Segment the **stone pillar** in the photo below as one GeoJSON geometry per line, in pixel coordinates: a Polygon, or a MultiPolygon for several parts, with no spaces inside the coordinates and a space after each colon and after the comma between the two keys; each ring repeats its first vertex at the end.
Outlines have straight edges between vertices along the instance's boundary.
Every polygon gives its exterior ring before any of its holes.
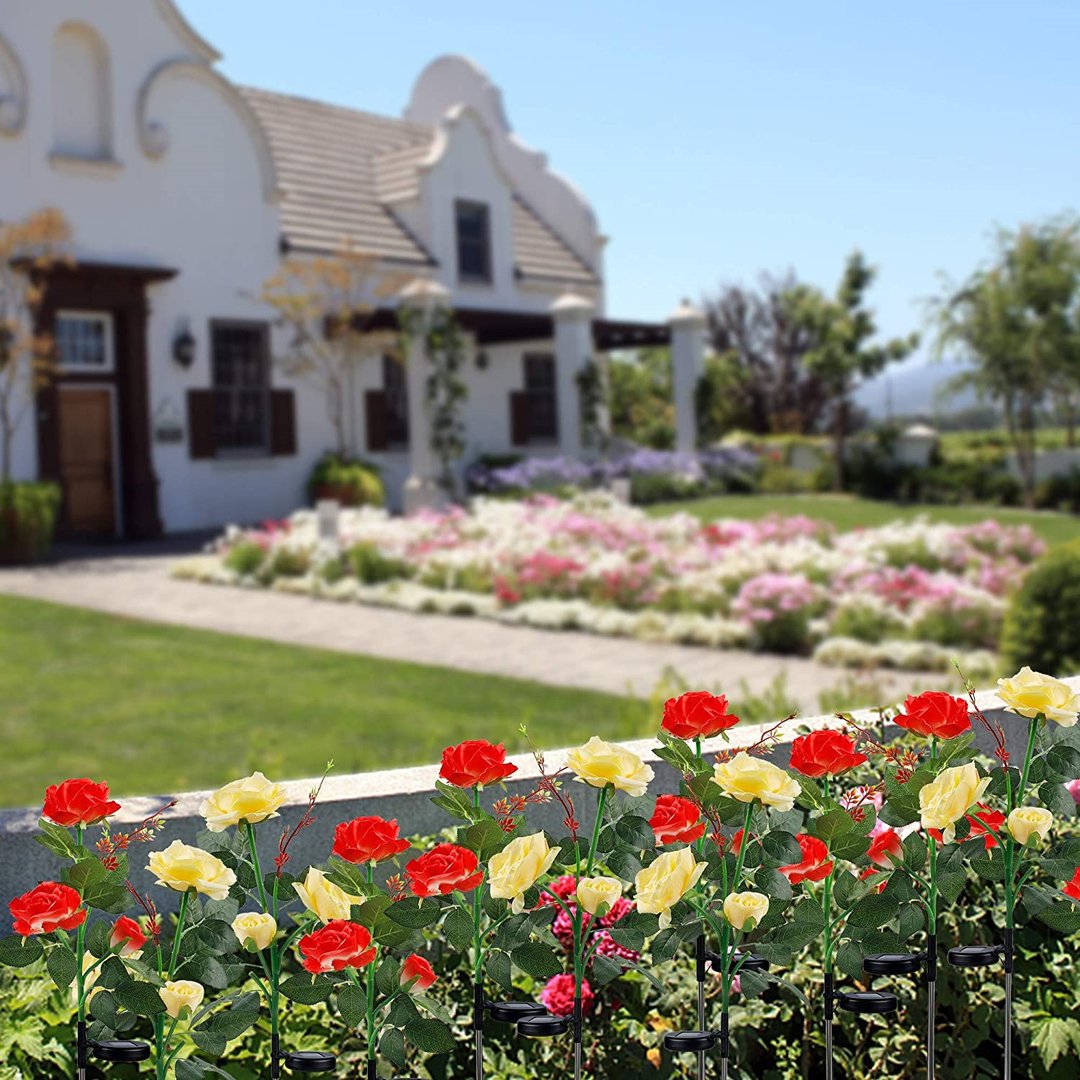
{"type": "Polygon", "coordinates": [[[676,432],[675,449],[681,452],[692,452],[697,449],[697,422],[695,406],[696,389],[704,370],[706,318],[702,312],[685,299],[678,309],[670,316],[672,377],[676,432]]]}
{"type": "Polygon", "coordinates": [[[583,449],[581,403],[577,375],[593,355],[592,321],[595,309],[592,301],[572,293],[566,293],[554,302],[550,309],[554,322],[555,362],[559,446],[562,454],[570,458],[580,458],[583,449]]]}
{"type": "Polygon", "coordinates": [[[447,305],[450,294],[440,283],[419,278],[408,285],[399,295],[400,306],[419,311],[418,324],[414,333],[409,337],[405,361],[408,405],[410,473],[404,485],[403,508],[407,515],[424,508],[441,508],[448,503],[448,493],[438,484],[439,464],[431,446],[431,420],[426,388],[430,365],[425,350],[425,332],[433,313],[438,307],[447,305]]]}

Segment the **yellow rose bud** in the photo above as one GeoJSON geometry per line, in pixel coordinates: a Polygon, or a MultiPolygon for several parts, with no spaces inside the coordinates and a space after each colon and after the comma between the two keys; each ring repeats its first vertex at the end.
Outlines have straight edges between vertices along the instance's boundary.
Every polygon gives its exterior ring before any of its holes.
{"type": "Polygon", "coordinates": [[[1048,809],[1037,807],[1019,807],[1010,813],[1007,820],[1007,827],[1010,834],[1017,843],[1025,845],[1033,835],[1038,841],[1044,840],[1047,836],[1053,823],[1053,815],[1048,809]]]}
{"type": "Polygon", "coordinates": [[[338,919],[349,920],[352,906],[363,904],[363,898],[351,895],[327,879],[324,872],[313,867],[308,870],[304,883],[294,883],[293,887],[307,908],[325,923],[338,919]]]}
{"type": "MultiPolygon", "coordinates": [[[[95,967],[97,960],[91,952],[84,952],[82,967],[84,974],[84,989],[87,993],[86,1001],[87,1005],[103,988],[95,986],[101,969],[99,965],[95,967]]],[[[71,986],[72,999],[74,1004],[78,1005],[78,988],[77,981],[74,981],[71,986]]]]}
{"type": "Polygon", "coordinates": [[[164,988],[159,988],[159,994],[166,1007],[167,1014],[174,1019],[178,1018],[184,1009],[189,1009],[189,1017],[198,1009],[204,998],[204,987],[197,982],[186,980],[166,981],[164,988]]]}
{"type": "Polygon", "coordinates": [[[642,797],[654,775],[652,768],[644,764],[640,757],[622,747],[608,743],[594,736],[586,744],[571,751],[567,758],[567,767],[576,774],[577,781],[599,788],[612,786],[634,797],[642,797]]]}
{"type": "Polygon", "coordinates": [[[214,900],[222,900],[226,898],[231,887],[236,881],[236,874],[218,858],[202,849],[190,846],[176,840],[163,851],[151,853],[147,868],[157,879],[157,883],[183,893],[191,889],[214,900]]]}
{"type": "Polygon", "coordinates": [[[513,913],[518,914],[524,909],[524,895],[550,868],[558,853],[558,848],[551,848],[542,832],[512,840],[505,848],[490,859],[487,879],[492,897],[511,900],[513,913]]]}
{"type": "Polygon", "coordinates": [[[603,876],[583,878],[579,880],[576,893],[578,905],[590,915],[605,915],[622,895],[622,883],[615,878],[603,876]]]}
{"type": "Polygon", "coordinates": [[[941,830],[944,843],[952,843],[955,833],[955,825],[979,800],[990,781],[990,777],[980,777],[975,764],[970,762],[964,765],[948,768],[920,790],[919,796],[922,826],[927,829],[941,830]]]}
{"type": "Polygon", "coordinates": [[[1029,718],[1034,718],[1041,714],[1065,727],[1075,726],[1080,712],[1080,694],[1075,693],[1068,684],[1056,678],[1036,672],[1026,665],[1014,677],[998,679],[998,695],[1010,711],[1029,718]]]}
{"type": "Polygon", "coordinates": [[[696,861],[692,850],[688,846],[662,853],[656,860],[637,874],[635,880],[637,910],[644,913],[659,914],[659,928],[666,929],[671,924],[671,908],[691,889],[695,886],[705,868],[705,863],[696,861]]]}
{"type": "Polygon", "coordinates": [[[793,808],[795,800],[801,792],[801,785],[782,769],[767,761],[752,757],[744,751],[740,751],[731,760],[715,765],[713,780],[727,795],[741,802],[748,803],[758,799],[764,806],[769,806],[785,812],[793,808]]]}
{"type": "Polygon", "coordinates": [[[278,928],[275,920],[271,915],[257,912],[239,913],[231,924],[236,937],[242,946],[248,941],[252,941],[257,949],[261,950],[266,949],[275,938],[278,928]]]}
{"type": "Polygon", "coordinates": [[[745,929],[752,930],[767,914],[769,907],[768,897],[763,894],[752,891],[730,894],[725,900],[723,907],[724,916],[734,929],[741,931],[745,929]]]}
{"type": "Polygon", "coordinates": [[[231,782],[212,794],[201,804],[200,813],[205,819],[210,832],[221,832],[243,820],[255,824],[278,816],[277,811],[286,800],[286,791],[282,785],[270,781],[260,772],[256,772],[250,776],[231,782]]]}

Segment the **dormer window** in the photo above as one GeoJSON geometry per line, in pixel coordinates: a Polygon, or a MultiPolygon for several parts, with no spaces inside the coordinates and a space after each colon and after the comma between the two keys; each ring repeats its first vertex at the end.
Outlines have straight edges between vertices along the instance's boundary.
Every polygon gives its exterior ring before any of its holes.
{"type": "Polygon", "coordinates": [[[465,200],[456,200],[455,208],[458,269],[459,280],[466,283],[490,284],[492,280],[492,265],[489,208],[487,204],[465,200]]]}

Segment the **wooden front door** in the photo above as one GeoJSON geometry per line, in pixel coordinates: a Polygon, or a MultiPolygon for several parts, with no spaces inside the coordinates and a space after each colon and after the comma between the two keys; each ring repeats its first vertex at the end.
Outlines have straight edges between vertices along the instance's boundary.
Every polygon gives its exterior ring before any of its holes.
{"type": "Polygon", "coordinates": [[[78,536],[113,537],[117,532],[115,478],[116,472],[112,393],[109,388],[64,386],[60,388],[58,396],[60,472],[64,495],[63,525],[65,533],[78,536]]]}

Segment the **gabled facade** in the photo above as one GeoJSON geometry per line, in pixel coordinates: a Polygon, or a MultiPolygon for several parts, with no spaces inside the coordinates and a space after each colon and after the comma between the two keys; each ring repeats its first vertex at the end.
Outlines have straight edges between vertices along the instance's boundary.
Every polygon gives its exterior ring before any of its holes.
{"type": "MultiPolygon", "coordinates": [[[[595,349],[668,340],[668,328],[604,320],[603,239],[586,199],[513,134],[499,92],[473,63],[447,56],[425,68],[400,119],[232,85],[214,69],[219,56],[185,21],[171,0],[5,0],[0,16],[0,220],[17,220],[47,205],[60,209],[73,227],[75,266],[51,278],[42,326],[58,339],[60,371],[17,436],[18,478],[54,478],[64,486],[64,526],[68,534],[135,537],[283,515],[301,503],[310,466],[332,442],[323,399],[312,387],[286,379],[272,358],[284,351],[258,295],[284,255],[331,254],[347,243],[378,256],[384,268],[424,280],[424,296],[441,286],[467,334],[466,461],[483,452],[581,452],[575,375],[595,349]]],[[[400,364],[372,362],[359,374],[352,403],[369,456],[380,463],[394,503],[424,460],[416,439],[426,420],[400,364]]]]}

